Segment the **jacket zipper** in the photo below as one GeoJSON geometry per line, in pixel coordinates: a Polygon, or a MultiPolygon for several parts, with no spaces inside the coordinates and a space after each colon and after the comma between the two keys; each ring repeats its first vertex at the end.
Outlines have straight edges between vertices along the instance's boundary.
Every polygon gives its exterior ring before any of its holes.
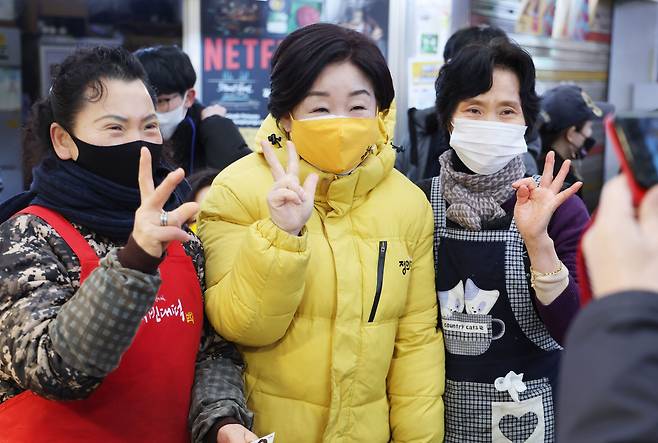
{"type": "Polygon", "coordinates": [[[377,270],[377,277],[376,290],[374,299],[368,322],[373,323],[378,307],[383,286],[383,282],[385,261],[387,248],[387,241],[379,241],[379,252],[377,270]]]}

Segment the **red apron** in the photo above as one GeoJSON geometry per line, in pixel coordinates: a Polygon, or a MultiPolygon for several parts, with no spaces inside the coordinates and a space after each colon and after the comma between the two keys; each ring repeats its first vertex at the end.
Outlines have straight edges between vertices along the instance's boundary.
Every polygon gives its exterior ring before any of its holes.
{"type": "MultiPolygon", "coordinates": [[[[26,391],[0,404],[0,442],[23,443],[46,442],[190,442],[187,422],[196,358],[199,346],[203,320],[203,306],[201,290],[195,268],[180,243],[176,242],[168,246],[166,258],[159,268],[163,280],[154,304],[144,317],[132,344],[122,358],[120,364],[87,399],[67,401],[51,401],[26,391]]],[[[99,259],[81,234],[62,216],[42,207],[32,206],[20,212],[35,215],[43,219],[60,234],[81,261],[81,283],[98,265],[99,259]]]]}

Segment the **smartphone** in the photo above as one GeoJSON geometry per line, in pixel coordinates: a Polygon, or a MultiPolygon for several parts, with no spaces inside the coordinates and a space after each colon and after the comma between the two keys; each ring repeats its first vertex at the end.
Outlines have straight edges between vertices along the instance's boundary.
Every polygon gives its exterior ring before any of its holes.
{"type": "Polygon", "coordinates": [[[633,196],[634,205],[638,205],[647,190],[658,183],[658,112],[626,112],[607,117],[605,122],[606,132],[620,161],[623,173],[627,177],[633,196]]]}
{"type": "MultiPolygon", "coordinates": [[[[647,190],[658,183],[658,112],[625,112],[607,116],[604,123],[607,137],[611,142],[620,161],[623,173],[627,178],[632,195],[634,205],[638,206],[647,190]]],[[[592,298],[592,294],[582,248],[582,237],[578,248],[576,262],[581,300],[581,305],[587,304],[592,298]]],[[[583,232],[587,230],[595,218],[595,213],[583,232]]]]}

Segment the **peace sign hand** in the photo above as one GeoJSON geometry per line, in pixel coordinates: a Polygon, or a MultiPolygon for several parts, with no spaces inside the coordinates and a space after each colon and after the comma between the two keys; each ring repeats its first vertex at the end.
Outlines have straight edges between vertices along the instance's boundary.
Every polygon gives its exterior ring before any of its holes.
{"type": "Polygon", "coordinates": [[[318,181],[318,174],[309,174],[302,187],[299,180],[299,160],[294,143],[287,141],[288,159],[287,169],[283,168],[277,157],[271,144],[264,140],[261,144],[265,158],[270,167],[274,180],[274,184],[267,198],[271,220],[281,229],[294,236],[298,235],[310,217],[313,208],[315,191],[318,181]]]}
{"type": "Polygon", "coordinates": [[[160,185],[155,189],[152,173],[151,156],[148,148],[142,147],[140,155],[139,174],[139,184],[141,199],[141,205],[136,211],[132,235],[137,244],[152,257],[161,257],[170,241],[178,241],[185,242],[190,240],[190,235],[181,229],[182,224],[198,212],[198,204],[193,202],[186,203],[174,210],[167,213],[167,226],[161,226],[161,216],[163,212],[163,207],[177,186],[184,178],[184,172],[181,168],[169,173],[160,185]]]}
{"type": "Polygon", "coordinates": [[[558,207],[581,188],[583,182],[576,182],[566,189],[561,191],[565,179],[569,171],[571,161],[566,159],[554,179],[553,174],[555,159],[555,153],[551,150],[546,157],[543,174],[538,187],[533,178],[525,178],[513,183],[512,187],[516,190],[517,200],[514,212],[514,217],[519,231],[526,243],[541,239],[547,235],[547,228],[553,214],[558,207]]]}

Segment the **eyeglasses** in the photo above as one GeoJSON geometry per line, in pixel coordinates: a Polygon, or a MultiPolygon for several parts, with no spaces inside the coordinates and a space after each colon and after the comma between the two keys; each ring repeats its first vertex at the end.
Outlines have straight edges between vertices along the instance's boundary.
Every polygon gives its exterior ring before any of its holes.
{"type": "Polygon", "coordinates": [[[183,98],[182,94],[171,94],[167,95],[158,97],[156,102],[157,108],[159,112],[167,112],[181,105],[183,98]]]}

